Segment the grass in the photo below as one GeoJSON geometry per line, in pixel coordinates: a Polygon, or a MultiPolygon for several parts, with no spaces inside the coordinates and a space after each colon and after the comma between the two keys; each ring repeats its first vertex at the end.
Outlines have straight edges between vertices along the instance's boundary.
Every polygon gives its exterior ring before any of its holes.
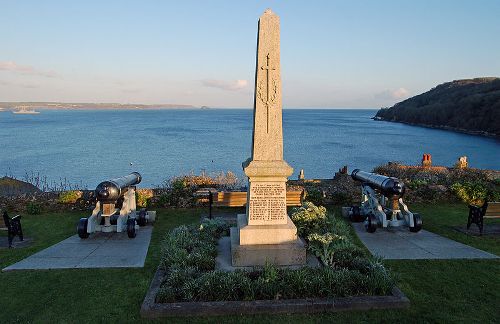
{"type": "MultiPolygon", "coordinates": [[[[158,210],[159,219],[155,225],[145,267],[141,269],[84,269],[33,271],[21,271],[0,273],[0,323],[21,322],[142,322],[139,313],[140,306],[159,262],[161,238],[166,231],[181,224],[197,222],[205,209],[179,210],[158,210]]],[[[418,322],[495,322],[500,316],[500,281],[498,277],[500,270],[500,260],[423,260],[401,261],[385,261],[384,263],[399,276],[399,286],[411,300],[412,306],[405,310],[354,312],[331,314],[316,314],[246,316],[189,319],[195,322],[228,322],[259,323],[276,322],[280,323],[299,322],[387,322],[391,321],[418,322]]],[[[76,212],[23,216],[23,225],[27,236],[35,239],[31,247],[19,249],[0,249],[0,267],[2,268],[74,234],[76,222],[83,214],[76,212]]],[[[471,237],[454,230],[452,226],[463,225],[467,215],[467,208],[460,205],[426,206],[410,206],[423,215],[424,228],[467,244],[498,254],[498,239],[490,237],[471,237]]],[[[185,322],[181,317],[172,322],[185,322]]]]}

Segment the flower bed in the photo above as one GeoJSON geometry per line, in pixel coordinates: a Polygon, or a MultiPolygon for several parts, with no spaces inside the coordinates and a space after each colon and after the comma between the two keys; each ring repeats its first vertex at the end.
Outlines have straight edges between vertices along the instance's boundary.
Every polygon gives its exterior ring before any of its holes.
{"type": "Polygon", "coordinates": [[[351,242],[349,230],[346,224],[334,218],[328,218],[324,207],[317,207],[307,202],[303,207],[296,209],[292,217],[298,228],[299,233],[310,240],[309,249],[321,259],[326,266],[319,268],[284,269],[269,265],[254,268],[251,272],[240,270],[232,272],[215,270],[218,238],[228,233],[228,225],[220,220],[205,220],[198,226],[181,226],[168,233],[163,242],[160,269],[165,273],[155,301],[163,303],[202,301],[253,300],[305,298],[315,298],[369,295],[389,295],[394,285],[394,280],[379,259],[372,257],[351,242]]]}

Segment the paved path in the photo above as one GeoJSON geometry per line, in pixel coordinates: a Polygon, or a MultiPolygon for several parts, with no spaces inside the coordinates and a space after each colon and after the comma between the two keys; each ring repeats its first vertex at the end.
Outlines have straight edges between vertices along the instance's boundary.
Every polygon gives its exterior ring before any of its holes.
{"type": "Polygon", "coordinates": [[[118,233],[99,233],[91,234],[89,238],[85,239],[81,239],[76,235],[70,237],[54,245],[24,259],[3,269],[3,271],[34,269],[52,269],[85,268],[143,267],[151,238],[152,230],[152,226],[140,227],[137,232],[137,236],[133,239],[129,239],[126,232],[118,233]]]}
{"type": "Polygon", "coordinates": [[[358,236],[373,255],[381,256],[386,259],[480,259],[499,258],[497,256],[427,231],[422,230],[417,233],[412,233],[406,228],[394,228],[386,229],[378,228],[375,233],[370,233],[366,232],[363,223],[352,223],[353,226],[358,236]]]}

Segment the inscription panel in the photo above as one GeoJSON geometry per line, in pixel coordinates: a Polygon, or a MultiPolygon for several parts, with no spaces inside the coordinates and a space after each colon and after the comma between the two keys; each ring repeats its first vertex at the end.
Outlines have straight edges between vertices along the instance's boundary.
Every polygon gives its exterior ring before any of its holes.
{"type": "Polygon", "coordinates": [[[249,218],[248,223],[251,225],[278,224],[284,224],[287,222],[286,207],[286,184],[283,182],[253,182],[250,186],[249,218]]]}

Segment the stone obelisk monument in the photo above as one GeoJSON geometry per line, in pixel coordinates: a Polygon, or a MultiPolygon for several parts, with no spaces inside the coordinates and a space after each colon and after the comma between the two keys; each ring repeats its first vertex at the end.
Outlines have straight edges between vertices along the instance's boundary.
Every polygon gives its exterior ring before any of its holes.
{"type": "Polygon", "coordinates": [[[280,36],[279,17],[268,8],[259,19],[255,84],[253,138],[251,158],[243,163],[244,171],[249,180],[247,199],[247,213],[238,215],[237,226],[231,229],[231,249],[233,266],[246,266],[263,265],[267,262],[276,265],[293,265],[306,264],[306,250],[302,241],[298,238],[296,227],[288,216],[286,206],[286,180],[294,171],[283,159],[282,103],[280,65],[280,36]]]}

